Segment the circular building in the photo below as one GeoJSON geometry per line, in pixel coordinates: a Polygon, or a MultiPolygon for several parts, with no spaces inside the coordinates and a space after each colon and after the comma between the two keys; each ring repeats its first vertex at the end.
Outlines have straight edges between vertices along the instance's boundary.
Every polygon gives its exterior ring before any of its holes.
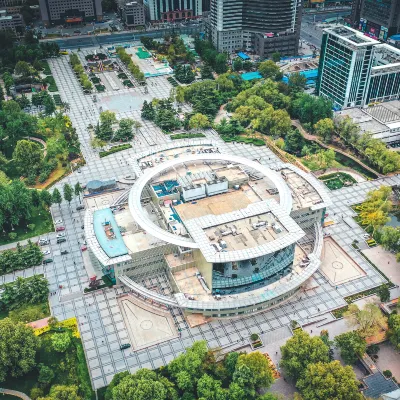
{"type": "Polygon", "coordinates": [[[132,168],[137,178],[128,195],[129,209],[121,205],[127,197],[125,193],[110,207],[87,211],[85,229],[92,262],[101,273],[127,286],[137,295],[158,304],[182,309],[188,318],[227,317],[256,312],[283,301],[295,293],[319,267],[322,247],[322,224],[329,199],[322,185],[312,176],[290,164],[280,164],[273,170],[257,161],[231,154],[210,141],[193,140],[190,145],[184,142],[167,144],[137,155],[132,168]]]}

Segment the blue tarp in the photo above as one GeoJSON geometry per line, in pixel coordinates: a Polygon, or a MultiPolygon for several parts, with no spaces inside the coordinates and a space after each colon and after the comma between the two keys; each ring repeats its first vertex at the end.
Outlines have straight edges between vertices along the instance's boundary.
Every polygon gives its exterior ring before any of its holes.
{"type": "Polygon", "coordinates": [[[388,38],[391,39],[395,41],[400,41],[400,34],[395,34],[397,35],[392,35],[392,36],[388,38]]]}
{"type": "Polygon", "coordinates": [[[242,60],[250,60],[250,57],[244,53],[243,52],[239,52],[238,55],[242,60]]]}
{"type": "Polygon", "coordinates": [[[262,77],[262,75],[257,71],[255,72],[242,73],[241,78],[246,81],[249,81],[255,79],[261,79],[262,77]]]}

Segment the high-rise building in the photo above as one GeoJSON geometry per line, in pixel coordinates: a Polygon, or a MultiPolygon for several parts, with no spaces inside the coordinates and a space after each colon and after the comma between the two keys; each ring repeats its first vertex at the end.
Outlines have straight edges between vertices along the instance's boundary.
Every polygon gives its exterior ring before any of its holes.
{"type": "Polygon", "coordinates": [[[68,24],[66,25],[80,24],[85,21],[89,22],[102,20],[102,4],[101,0],[39,0],[39,4],[40,8],[42,21],[46,26],[54,24],[68,24]]]}
{"type": "Polygon", "coordinates": [[[317,84],[317,94],[332,100],[336,109],[341,109],[353,107],[362,107],[372,103],[398,99],[400,95],[400,50],[369,37],[358,31],[348,27],[342,26],[324,30],[319,66],[319,76],[317,84]]]}
{"type": "Polygon", "coordinates": [[[390,36],[400,32],[400,0],[354,0],[353,2],[351,18],[351,22],[354,27],[364,32],[369,36],[381,40],[385,40],[390,36]]]}
{"type": "Polygon", "coordinates": [[[18,28],[22,29],[24,26],[24,22],[21,14],[14,14],[10,15],[6,10],[0,10],[0,30],[17,30],[18,28]]]}
{"type": "Polygon", "coordinates": [[[209,25],[209,35],[216,48],[220,51],[233,52],[239,50],[253,51],[263,58],[269,56],[275,52],[279,52],[283,55],[290,55],[297,54],[300,31],[302,4],[301,0],[284,0],[280,1],[272,0],[211,0],[211,7],[209,25]]]}
{"type": "Polygon", "coordinates": [[[145,9],[142,1],[135,0],[125,4],[122,9],[122,17],[124,22],[128,28],[139,26],[145,26],[146,21],[145,20],[145,9]]]}
{"type": "Polygon", "coordinates": [[[170,22],[197,18],[202,15],[203,9],[202,10],[203,0],[144,0],[147,16],[150,21],[170,22]]]}

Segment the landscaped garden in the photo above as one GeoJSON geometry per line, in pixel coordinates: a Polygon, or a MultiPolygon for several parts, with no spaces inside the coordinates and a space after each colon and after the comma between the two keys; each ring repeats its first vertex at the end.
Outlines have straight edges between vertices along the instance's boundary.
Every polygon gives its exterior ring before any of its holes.
{"type": "Polygon", "coordinates": [[[357,183],[356,179],[355,179],[350,175],[342,172],[338,172],[336,173],[328,174],[320,176],[319,179],[324,182],[325,185],[331,190],[335,190],[340,189],[345,186],[351,186],[355,183],[357,183]]]}

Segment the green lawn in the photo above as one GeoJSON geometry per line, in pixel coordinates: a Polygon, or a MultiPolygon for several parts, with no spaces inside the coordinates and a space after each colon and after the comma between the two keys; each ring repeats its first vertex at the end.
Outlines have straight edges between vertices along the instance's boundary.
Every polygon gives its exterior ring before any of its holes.
{"type": "Polygon", "coordinates": [[[26,226],[20,226],[16,227],[14,231],[18,235],[16,239],[10,239],[7,234],[1,232],[0,237],[0,245],[23,240],[28,239],[32,237],[38,236],[51,231],[55,229],[54,228],[50,212],[42,207],[34,208],[32,216],[26,224],[35,224],[35,228],[33,231],[29,230],[26,226]]]}
{"type": "Polygon", "coordinates": [[[12,311],[11,310],[11,314],[5,310],[0,310],[0,319],[3,319],[9,316],[15,321],[24,322],[30,322],[45,318],[51,316],[49,306],[47,301],[41,303],[37,304],[26,304],[12,311]]]}

